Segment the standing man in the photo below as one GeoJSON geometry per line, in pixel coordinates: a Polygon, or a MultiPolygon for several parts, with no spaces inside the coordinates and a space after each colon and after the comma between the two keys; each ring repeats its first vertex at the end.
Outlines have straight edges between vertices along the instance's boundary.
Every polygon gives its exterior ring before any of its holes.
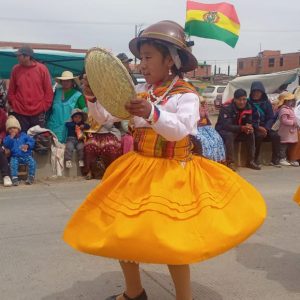
{"type": "Polygon", "coordinates": [[[28,129],[36,125],[45,126],[45,114],[51,107],[53,99],[53,93],[50,74],[46,66],[34,60],[34,52],[30,47],[24,46],[17,51],[16,53],[19,64],[14,66],[11,75],[8,93],[8,102],[13,112],[12,114],[17,118],[20,123],[22,131],[27,132],[28,129]]]}
{"type": "Polygon", "coordinates": [[[254,133],[255,133],[255,160],[256,164],[260,165],[260,150],[262,142],[272,142],[272,154],[271,165],[278,167],[280,167],[279,161],[280,159],[280,137],[277,132],[271,129],[274,122],[274,114],[273,110],[272,105],[268,98],[263,85],[260,81],[256,81],[252,83],[251,88],[249,102],[251,104],[253,111],[253,121],[256,126],[254,133]]]}
{"type": "Polygon", "coordinates": [[[132,60],[134,59],[129,59],[127,55],[124,53],[119,53],[117,56],[117,58],[121,61],[128,71],[133,81],[134,85],[137,85],[138,84],[137,79],[133,76],[132,71],[130,67],[130,62],[134,61],[132,60]]]}
{"type": "Polygon", "coordinates": [[[247,146],[247,167],[257,170],[262,169],[254,162],[255,144],[254,129],[252,123],[252,110],[251,106],[247,101],[247,95],[246,91],[242,89],[235,90],[233,101],[229,104],[225,105],[221,108],[216,126],[216,129],[219,133],[223,139],[225,145],[226,151],[226,158],[228,165],[228,167],[235,171],[236,169],[236,165],[234,159],[234,142],[245,142],[247,146]]]}

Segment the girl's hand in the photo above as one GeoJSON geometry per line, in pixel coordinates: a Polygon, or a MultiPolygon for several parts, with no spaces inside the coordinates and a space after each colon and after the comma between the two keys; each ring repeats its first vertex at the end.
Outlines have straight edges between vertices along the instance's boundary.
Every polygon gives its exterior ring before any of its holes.
{"type": "Polygon", "coordinates": [[[144,118],[145,119],[147,119],[149,116],[151,112],[152,106],[149,102],[142,99],[135,99],[129,102],[125,105],[125,109],[132,115],[144,118]]]}

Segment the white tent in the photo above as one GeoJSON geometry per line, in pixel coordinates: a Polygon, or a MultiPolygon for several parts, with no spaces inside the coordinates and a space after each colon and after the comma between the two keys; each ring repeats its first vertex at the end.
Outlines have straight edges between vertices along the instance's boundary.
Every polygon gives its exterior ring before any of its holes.
{"type": "Polygon", "coordinates": [[[288,91],[293,92],[295,88],[299,86],[300,69],[296,69],[292,70],[275,73],[255,75],[246,76],[238,77],[233,80],[229,82],[223,94],[222,102],[225,102],[233,98],[234,90],[241,88],[246,90],[249,96],[251,85],[253,81],[260,81],[262,82],[271,101],[283,90],[287,89],[288,91]]]}

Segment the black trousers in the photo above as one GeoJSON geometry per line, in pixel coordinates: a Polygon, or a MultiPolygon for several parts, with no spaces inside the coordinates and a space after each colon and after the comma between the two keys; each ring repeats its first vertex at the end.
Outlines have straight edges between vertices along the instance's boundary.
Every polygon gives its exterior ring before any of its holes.
{"type": "Polygon", "coordinates": [[[2,176],[2,177],[9,176],[10,174],[10,172],[7,158],[6,158],[3,148],[2,150],[2,146],[0,146],[0,172],[2,176]]]}
{"type": "Polygon", "coordinates": [[[38,125],[43,128],[45,127],[45,113],[41,113],[37,115],[33,116],[28,116],[20,114],[13,112],[12,115],[16,117],[19,122],[21,126],[21,130],[25,132],[26,132],[32,127],[38,125]]]}
{"type": "Polygon", "coordinates": [[[234,143],[237,142],[242,142],[246,143],[247,147],[247,160],[248,164],[249,162],[254,160],[255,146],[255,138],[254,133],[250,134],[240,133],[236,133],[223,130],[222,131],[218,131],[224,141],[226,154],[226,160],[229,162],[234,162],[234,155],[235,157],[234,148],[234,143]]]}
{"type": "Polygon", "coordinates": [[[255,160],[259,160],[261,146],[262,142],[271,142],[272,144],[272,162],[276,163],[279,161],[280,157],[280,137],[277,132],[273,131],[274,130],[269,130],[267,136],[265,137],[257,130],[255,130],[255,160]]]}

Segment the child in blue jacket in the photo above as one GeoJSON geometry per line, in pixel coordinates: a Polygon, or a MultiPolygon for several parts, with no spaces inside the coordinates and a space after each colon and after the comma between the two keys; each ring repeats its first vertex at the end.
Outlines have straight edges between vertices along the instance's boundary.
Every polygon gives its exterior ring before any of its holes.
{"type": "Polygon", "coordinates": [[[25,183],[29,185],[33,184],[35,176],[36,168],[36,163],[32,156],[32,151],[36,142],[30,136],[23,132],[21,132],[21,128],[20,124],[17,119],[13,116],[9,116],[6,123],[6,127],[7,135],[4,140],[3,144],[5,148],[10,150],[11,154],[10,165],[12,181],[13,185],[15,186],[19,185],[18,172],[19,164],[23,164],[28,165],[29,171],[28,177],[25,183]]]}

